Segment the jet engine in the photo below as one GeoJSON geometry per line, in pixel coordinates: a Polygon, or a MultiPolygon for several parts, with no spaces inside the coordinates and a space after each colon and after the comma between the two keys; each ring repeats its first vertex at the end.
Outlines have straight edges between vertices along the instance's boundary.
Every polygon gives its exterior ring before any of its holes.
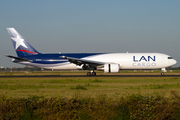
{"type": "Polygon", "coordinates": [[[82,66],[82,70],[89,70],[89,67],[91,67],[87,64],[85,64],[82,66]]]}
{"type": "Polygon", "coordinates": [[[105,64],[104,67],[104,72],[107,73],[118,73],[120,68],[120,65],[118,64],[105,64]]]}

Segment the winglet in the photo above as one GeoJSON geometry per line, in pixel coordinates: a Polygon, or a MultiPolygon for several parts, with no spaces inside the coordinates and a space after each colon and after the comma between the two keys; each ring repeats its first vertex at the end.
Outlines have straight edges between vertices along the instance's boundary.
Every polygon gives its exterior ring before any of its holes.
{"type": "Polygon", "coordinates": [[[68,57],[64,56],[60,56],[60,58],[68,59],[68,57]]]}

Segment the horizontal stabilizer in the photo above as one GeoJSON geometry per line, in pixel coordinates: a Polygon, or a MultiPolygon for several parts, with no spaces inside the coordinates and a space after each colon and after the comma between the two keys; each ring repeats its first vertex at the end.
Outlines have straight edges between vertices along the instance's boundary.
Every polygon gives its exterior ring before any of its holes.
{"type": "Polygon", "coordinates": [[[21,58],[9,55],[5,55],[6,57],[13,58],[17,60],[23,61],[32,62],[32,60],[24,59],[26,58],[21,58]]]}

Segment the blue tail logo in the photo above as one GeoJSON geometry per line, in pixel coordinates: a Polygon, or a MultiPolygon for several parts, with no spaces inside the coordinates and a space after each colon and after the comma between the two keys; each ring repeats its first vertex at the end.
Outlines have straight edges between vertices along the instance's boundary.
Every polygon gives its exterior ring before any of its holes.
{"type": "Polygon", "coordinates": [[[14,28],[7,28],[7,30],[11,38],[12,42],[14,46],[14,48],[19,58],[20,57],[32,55],[39,54],[39,52],[37,51],[26,41],[25,40],[14,28]]]}

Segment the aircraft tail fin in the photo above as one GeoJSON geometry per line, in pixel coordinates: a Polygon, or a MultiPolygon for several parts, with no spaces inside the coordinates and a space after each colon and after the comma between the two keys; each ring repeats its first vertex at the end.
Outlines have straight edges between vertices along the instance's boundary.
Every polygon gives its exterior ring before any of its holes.
{"type": "Polygon", "coordinates": [[[14,48],[18,56],[19,57],[28,56],[30,55],[41,54],[33,48],[19,33],[13,28],[7,28],[7,30],[9,34],[11,39],[14,46],[14,48]]]}

